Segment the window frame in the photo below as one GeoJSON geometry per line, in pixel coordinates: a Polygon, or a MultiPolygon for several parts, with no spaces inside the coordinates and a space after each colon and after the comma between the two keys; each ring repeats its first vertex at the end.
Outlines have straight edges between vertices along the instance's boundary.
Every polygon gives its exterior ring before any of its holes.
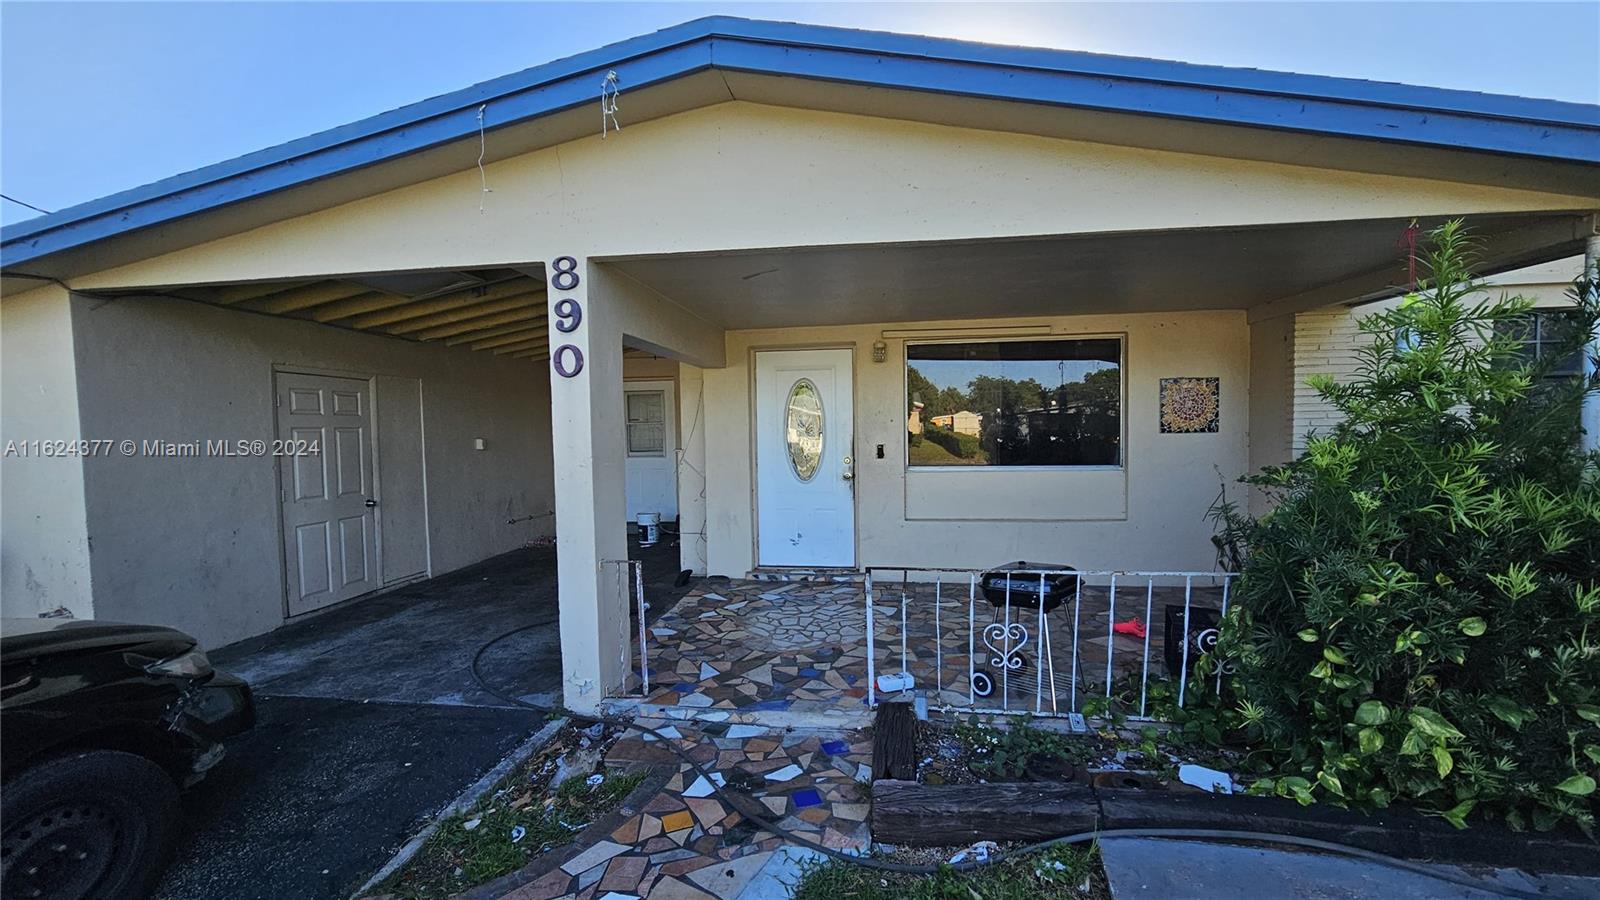
{"type": "Polygon", "coordinates": [[[910,350],[913,346],[990,343],[1017,343],[1022,342],[1116,340],[1119,347],[1118,367],[1119,373],[1119,462],[1115,464],[1093,464],[1069,466],[1045,465],[1007,466],[915,465],[911,463],[909,431],[901,427],[903,473],[1030,473],[1125,472],[1128,464],[1128,447],[1129,421],[1128,334],[1124,332],[1088,332],[1082,333],[994,337],[978,335],[967,337],[946,337],[923,339],[906,338],[901,344],[900,371],[900,403],[902,407],[910,400],[909,384],[910,350]]]}
{"type": "MultiPolygon", "coordinates": [[[[1533,351],[1525,358],[1536,363],[1546,358],[1547,348],[1558,341],[1544,338],[1545,332],[1553,319],[1570,313],[1574,307],[1563,305],[1530,308],[1523,315],[1529,329],[1529,336],[1525,339],[1518,339],[1519,349],[1533,351]]],[[[1584,369],[1584,351],[1580,349],[1577,370],[1572,372],[1553,371],[1544,376],[1544,381],[1557,381],[1582,377],[1584,369]]]]}
{"type": "Polygon", "coordinates": [[[629,390],[624,388],[624,437],[626,456],[630,458],[650,459],[665,458],[667,454],[667,417],[669,413],[666,397],[667,391],[662,388],[648,388],[629,390]],[[635,422],[630,419],[627,404],[628,394],[656,394],[660,400],[662,417],[659,423],[653,423],[642,420],[635,422]],[[656,451],[635,451],[632,446],[632,426],[636,424],[658,424],[661,430],[661,448],[656,451]]]}

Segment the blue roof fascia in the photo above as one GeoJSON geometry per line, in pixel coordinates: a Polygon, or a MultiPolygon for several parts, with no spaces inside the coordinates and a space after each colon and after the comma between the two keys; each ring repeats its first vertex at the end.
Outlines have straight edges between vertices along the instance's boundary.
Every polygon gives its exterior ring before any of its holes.
{"type": "Polygon", "coordinates": [[[903,89],[1449,147],[1600,164],[1600,106],[1338,78],[1229,68],[1056,50],[985,45],[940,38],[713,16],[568,57],[244,156],[6,227],[0,233],[0,253],[8,267],[96,241],[350,171],[471,136],[478,129],[477,108],[487,103],[484,126],[492,129],[597,100],[594,72],[625,65],[624,90],[644,87],[712,67],[903,89]]]}
{"type": "Polygon", "coordinates": [[[1600,127],[1600,106],[1580,103],[1349,78],[1199,64],[1067,50],[976,43],[946,38],[737,18],[715,18],[721,36],[797,46],[807,46],[1001,66],[1155,82],[1201,88],[1250,91],[1453,112],[1600,127]]]}
{"type": "Polygon", "coordinates": [[[883,87],[1213,122],[1575,161],[1600,163],[1600,108],[1566,103],[1588,113],[1588,121],[1553,122],[1547,118],[1534,121],[1416,106],[1322,98],[1308,94],[1268,93],[1252,89],[1224,90],[1213,84],[1190,83],[1037,68],[1002,67],[987,63],[884,54],[872,55],[817,46],[801,47],[720,37],[713,41],[714,68],[829,80],[883,87]]]}

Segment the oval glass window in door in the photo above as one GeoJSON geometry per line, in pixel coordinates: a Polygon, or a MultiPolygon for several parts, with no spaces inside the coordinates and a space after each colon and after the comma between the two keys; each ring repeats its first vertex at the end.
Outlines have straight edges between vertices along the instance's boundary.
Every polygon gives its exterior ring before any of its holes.
{"type": "Polygon", "coordinates": [[[820,393],[811,379],[802,378],[793,385],[788,395],[785,418],[785,437],[789,460],[796,476],[803,482],[810,482],[820,466],[824,440],[824,414],[820,393]]]}

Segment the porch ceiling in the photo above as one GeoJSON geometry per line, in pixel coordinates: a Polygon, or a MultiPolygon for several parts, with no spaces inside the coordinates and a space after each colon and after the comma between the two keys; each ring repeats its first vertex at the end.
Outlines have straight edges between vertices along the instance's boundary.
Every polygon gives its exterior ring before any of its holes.
{"type": "Polygon", "coordinates": [[[263,282],[168,289],[164,294],[241,311],[303,320],[377,335],[456,346],[517,359],[547,359],[548,343],[545,285],[539,268],[435,271],[354,275],[331,279],[263,282]]]}
{"type": "MultiPolygon", "coordinates": [[[[1382,219],[1235,229],[1199,229],[959,243],[801,248],[720,254],[621,259],[612,265],[724,328],[745,329],[993,317],[1248,308],[1342,282],[1364,272],[1392,270],[1388,284],[1402,285],[1407,275],[1400,239],[1410,220],[1382,219]]],[[[1475,217],[1471,228],[1485,237],[1512,232],[1535,220],[1528,216],[1475,217]]],[[[1425,229],[1438,223],[1429,219],[1418,224],[1425,229]]]]}

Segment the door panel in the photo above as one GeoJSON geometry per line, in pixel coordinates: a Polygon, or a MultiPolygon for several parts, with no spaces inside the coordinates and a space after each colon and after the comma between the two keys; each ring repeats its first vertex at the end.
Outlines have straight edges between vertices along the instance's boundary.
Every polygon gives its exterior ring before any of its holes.
{"type": "Polygon", "coordinates": [[[624,442],[626,457],[625,470],[627,515],[630,522],[635,521],[639,513],[659,513],[664,521],[678,518],[676,469],[677,454],[675,385],[671,380],[659,381],[629,381],[624,384],[624,442]]]}
{"type": "Polygon", "coordinates": [[[763,566],[850,567],[855,566],[853,431],[853,351],[838,350],[764,351],[756,354],[756,420],[758,563],[763,566]]]}
{"type": "Polygon", "coordinates": [[[329,530],[326,522],[317,522],[296,527],[294,540],[299,592],[301,596],[313,596],[329,592],[332,585],[330,563],[329,530]]]}
{"type": "Polygon", "coordinates": [[[356,379],[287,373],[277,375],[279,438],[315,442],[320,453],[282,456],[280,462],[283,484],[282,514],[286,539],[285,557],[288,611],[291,616],[349,599],[380,587],[376,573],[377,546],[373,497],[374,462],[372,452],[369,389],[367,382],[356,379]]]}

